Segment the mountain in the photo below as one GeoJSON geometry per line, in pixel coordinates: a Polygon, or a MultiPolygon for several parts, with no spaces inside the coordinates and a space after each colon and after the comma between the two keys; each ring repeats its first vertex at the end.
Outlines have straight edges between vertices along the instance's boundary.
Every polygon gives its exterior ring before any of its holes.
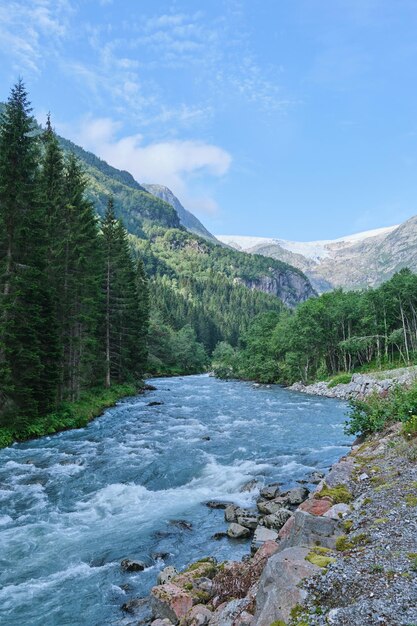
{"type": "Polygon", "coordinates": [[[195,234],[216,242],[215,238],[191,212],[184,208],[179,200],[167,186],[156,184],[144,184],[143,187],[150,193],[171,205],[176,211],[182,226],[183,226],[189,231],[195,234]]]}
{"type": "Polygon", "coordinates": [[[358,289],[381,284],[402,268],[407,267],[417,272],[417,215],[400,225],[363,232],[333,240],[323,240],[307,242],[295,242],[274,238],[270,238],[218,235],[217,238],[224,243],[237,249],[252,254],[259,254],[287,262],[305,272],[317,292],[325,292],[337,287],[349,289],[358,289]]]}

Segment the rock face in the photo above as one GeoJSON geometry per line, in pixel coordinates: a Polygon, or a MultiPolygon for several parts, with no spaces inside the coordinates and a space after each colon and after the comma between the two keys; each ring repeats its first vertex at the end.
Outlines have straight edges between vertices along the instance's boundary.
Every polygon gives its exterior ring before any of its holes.
{"type": "Polygon", "coordinates": [[[179,200],[170,189],[163,185],[155,184],[144,184],[143,187],[154,196],[170,204],[175,210],[179,218],[181,225],[191,232],[208,239],[217,242],[215,238],[191,212],[185,209],[179,200]]]}
{"type": "Polygon", "coordinates": [[[337,398],[345,400],[365,398],[375,392],[379,394],[385,393],[391,388],[397,385],[408,386],[417,378],[417,367],[410,367],[380,373],[380,377],[376,378],[372,376],[361,374],[356,374],[352,375],[351,382],[330,387],[328,382],[319,382],[309,385],[305,385],[300,382],[293,384],[289,389],[313,395],[337,398]]]}
{"type": "Polygon", "coordinates": [[[300,303],[305,301],[317,294],[303,273],[299,272],[294,268],[290,267],[277,270],[271,267],[269,275],[266,275],[259,278],[250,279],[236,278],[235,281],[240,283],[253,290],[255,289],[276,296],[284,302],[288,307],[294,307],[300,303]]]}
{"type": "Polygon", "coordinates": [[[316,290],[320,292],[328,291],[336,287],[343,287],[347,289],[365,288],[371,286],[376,286],[389,279],[396,272],[406,267],[415,272],[417,268],[417,215],[398,226],[370,231],[332,241],[319,241],[303,243],[274,239],[227,236],[217,236],[221,241],[245,252],[267,256],[290,264],[306,273],[316,290]]]}
{"type": "Polygon", "coordinates": [[[269,559],[261,577],[259,584],[257,596],[257,607],[252,626],[269,626],[280,619],[286,623],[290,617],[290,610],[304,599],[306,592],[298,587],[298,583],[304,578],[308,577],[318,572],[320,568],[305,560],[309,552],[308,548],[291,547],[277,553],[269,559]]]}

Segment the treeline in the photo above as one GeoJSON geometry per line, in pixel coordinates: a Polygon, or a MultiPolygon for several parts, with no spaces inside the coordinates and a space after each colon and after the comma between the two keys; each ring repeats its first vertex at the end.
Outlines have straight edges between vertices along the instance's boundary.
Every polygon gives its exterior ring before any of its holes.
{"type": "Polygon", "coordinates": [[[163,231],[156,228],[148,231],[148,241],[131,237],[132,246],[143,260],[150,281],[151,301],[151,331],[149,337],[150,371],[165,372],[163,364],[173,371],[195,372],[204,369],[215,346],[222,340],[236,346],[240,337],[245,333],[254,317],[266,311],[280,312],[284,308],[282,302],[275,296],[256,290],[251,290],[244,285],[241,276],[257,276],[268,269],[267,260],[262,256],[258,265],[256,259],[219,246],[210,244],[190,234],[176,230],[163,231]],[[189,366],[184,369],[184,361],[180,364],[179,355],[185,353],[177,348],[178,342],[183,345],[184,336],[188,337],[190,344],[189,366]],[[241,256],[246,263],[246,256],[251,263],[241,266],[241,256]]]}
{"type": "Polygon", "coordinates": [[[305,383],[332,377],[340,373],[351,373],[358,369],[366,370],[415,363],[417,358],[417,276],[404,268],[390,280],[378,288],[360,292],[347,292],[337,290],[309,300],[299,306],[294,312],[270,313],[257,317],[242,338],[237,349],[225,342],[219,343],[213,355],[213,367],[218,376],[225,377],[234,377],[287,384],[300,380],[305,383]]]}
{"type": "Polygon", "coordinates": [[[93,206],[86,198],[86,178],[75,155],[64,156],[48,117],[45,131],[40,132],[33,119],[25,88],[21,80],[13,89],[0,118],[0,425],[7,426],[24,425],[55,410],[64,403],[78,401],[84,391],[138,380],[146,364],[149,302],[147,282],[141,260],[133,261],[126,231],[121,222],[116,219],[111,198],[104,219],[99,223],[93,206]]]}

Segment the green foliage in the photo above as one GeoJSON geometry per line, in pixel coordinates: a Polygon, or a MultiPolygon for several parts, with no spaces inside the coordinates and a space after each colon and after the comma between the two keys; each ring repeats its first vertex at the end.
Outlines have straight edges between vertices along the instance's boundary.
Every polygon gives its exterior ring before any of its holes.
{"type": "Polygon", "coordinates": [[[17,428],[13,426],[0,426],[0,448],[10,445],[14,441],[22,441],[40,436],[49,435],[67,429],[84,427],[94,418],[101,414],[105,409],[113,405],[123,396],[135,395],[138,391],[138,387],[132,384],[116,385],[108,389],[98,388],[83,393],[78,401],[70,403],[63,403],[52,413],[28,421],[24,428],[19,423],[17,428]]]}
{"type": "MultiPolygon", "coordinates": [[[[107,267],[105,233],[100,233],[94,207],[86,196],[87,177],[73,153],[65,158],[48,118],[45,132],[40,133],[30,114],[31,110],[23,83],[19,81],[14,88],[0,118],[0,442],[7,445],[15,438],[26,438],[85,423],[90,413],[108,400],[95,393],[90,398],[87,393],[104,383],[107,327],[105,321],[111,321],[112,342],[110,347],[115,383],[136,382],[145,365],[148,310],[147,282],[141,261],[134,262],[124,227],[116,219],[113,235],[112,260],[115,271],[111,274],[108,285],[114,298],[110,318],[102,288],[107,267]],[[85,397],[85,403],[73,410],[68,402],[78,402],[85,397]]],[[[108,387],[114,381],[106,380],[108,387]]]]}
{"type": "Polygon", "coordinates": [[[329,487],[325,482],[322,488],[319,492],[316,492],[315,497],[319,499],[319,498],[330,497],[334,504],[343,503],[347,504],[353,500],[353,496],[346,486],[341,484],[334,487],[329,487]]]}
{"type": "Polygon", "coordinates": [[[343,373],[333,377],[332,378],[328,384],[328,388],[332,388],[340,384],[346,384],[350,383],[352,379],[352,374],[343,373]]]}
{"type": "Polygon", "coordinates": [[[415,383],[409,388],[398,386],[391,389],[386,395],[382,396],[375,393],[364,400],[355,400],[350,403],[351,410],[346,428],[347,433],[352,434],[362,433],[367,434],[382,430],[387,424],[399,421],[404,423],[404,429],[410,428],[410,433],[414,427],[414,417],[417,413],[417,384],[415,383]]]}
{"type": "MultiPolygon", "coordinates": [[[[330,388],[340,383],[350,383],[352,372],[372,370],[410,364],[417,358],[417,325],[415,312],[417,308],[417,276],[404,268],[389,281],[378,288],[362,292],[344,292],[340,289],[303,302],[294,312],[281,311],[273,327],[265,329],[262,319],[251,324],[246,334],[242,334],[236,361],[238,365],[235,372],[239,377],[288,384],[301,380],[305,384],[321,379],[330,379],[330,388]]],[[[216,367],[221,371],[221,365],[217,360],[216,367]]]]}

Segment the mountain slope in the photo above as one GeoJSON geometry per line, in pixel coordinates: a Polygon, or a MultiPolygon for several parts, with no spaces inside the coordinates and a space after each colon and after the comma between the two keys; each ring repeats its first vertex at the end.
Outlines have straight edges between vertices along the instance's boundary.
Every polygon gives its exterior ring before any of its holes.
{"type": "Polygon", "coordinates": [[[387,280],[396,272],[405,267],[417,272],[417,217],[412,217],[401,225],[369,231],[333,240],[306,242],[292,242],[280,239],[232,236],[217,236],[220,241],[251,254],[260,254],[281,260],[291,264],[305,272],[318,292],[328,291],[336,287],[359,289],[371,286],[376,286],[387,280]]]}
{"type": "Polygon", "coordinates": [[[150,193],[171,205],[177,212],[181,225],[185,227],[188,231],[213,241],[217,240],[192,213],[183,207],[183,206],[179,200],[167,186],[156,184],[147,184],[142,186],[150,193]]]}

